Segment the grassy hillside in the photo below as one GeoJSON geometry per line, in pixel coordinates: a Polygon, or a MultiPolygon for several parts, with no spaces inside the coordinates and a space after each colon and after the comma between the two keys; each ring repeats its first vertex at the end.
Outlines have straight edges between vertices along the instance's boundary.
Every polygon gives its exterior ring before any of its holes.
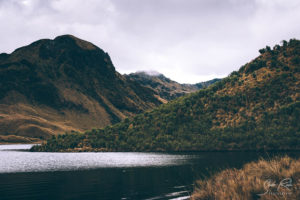
{"type": "Polygon", "coordinates": [[[82,133],[74,133],[51,138],[43,145],[32,149],[40,151],[88,151],[92,150],[101,151],[190,151],[213,150],[291,150],[300,149],[300,127],[299,123],[300,99],[299,87],[300,83],[300,41],[293,39],[288,42],[284,41],[282,46],[277,45],[272,49],[268,47],[260,50],[261,55],[243,66],[238,71],[234,72],[229,76],[207,88],[177,99],[152,110],[139,115],[103,129],[95,129],[82,133]]]}
{"type": "MultiPolygon", "coordinates": [[[[112,62],[108,54],[93,44],[70,35],[58,36],[53,40],[46,39],[37,41],[27,46],[20,48],[9,54],[0,54],[0,135],[10,136],[14,137],[6,137],[5,142],[9,141],[9,138],[16,138],[15,136],[30,138],[46,139],[55,134],[62,133],[66,131],[84,131],[93,127],[100,128],[114,123],[119,122],[123,119],[152,108],[162,103],[156,98],[153,90],[146,88],[135,82],[127,79],[116,71],[112,62]]],[[[5,140],[1,136],[0,141],[5,140]]]]}
{"type": "Polygon", "coordinates": [[[197,83],[198,84],[181,84],[166,77],[162,74],[157,73],[151,74],[147,72],[135,72],[137,73],[132,73],[128,75],[125,75],[125,77],[138,83],[146,87],[153,89],[159,97],[165,100],[166,102],[177,98],[185,95],[189,93],[198,91],[200,89],[207,87],[212,84],[220,80],[221,79],[214,79],[209,81],[197,83]]]}
{"type": "Polygon", "coordinates": [[[269,161],[265,160],[260,160],[257,162],[252,162],[245,165],[241,170],[233,169],[228,169],[221,172],[206,180],[202,180],[198,181],[191,199],[196,200],[218,199],[227,200],[249,200],[260,199],[269,200],[292,199],[300,199],[300,160],[295,160],[287,157],[276,158],[269,161]]]}

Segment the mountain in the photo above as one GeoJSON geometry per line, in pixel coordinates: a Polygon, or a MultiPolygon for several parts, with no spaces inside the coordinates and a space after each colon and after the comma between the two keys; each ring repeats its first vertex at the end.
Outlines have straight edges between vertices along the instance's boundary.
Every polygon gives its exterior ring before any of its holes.
{"type": "Polygon", "coordinates": [[[53,134],[62,133],[66,131],[84,131],[93,127],[100,128],[120,121],[125,118],[155,107],[162,103],[156,96],[154,91],[126,78],[117,72],[108,54],[93,44],[70,35],[65,35],[54,38],[54,40],[47,39],[39,40],[27,46],[20,48],[10,54],[0,53],[0,136],[0,142],[6,142],[10,141],[17,142],[25,141],[25,142],[48,138],[53,134]]]}
{"type": "Polygon", "coordinates": [[[207,81],[194,84],[194,86],[196,86],[198,90],[201,89],[205,88],[221,80],[220,78],[214,78],[214,79],[207,81]]]}
{"type": "Polygon", "coordinates": [[[148,87],[156,91],[157,95],[167,102],[168,101],[173,100],[181,96],[185,95],[189,93],[198,91],[200,89],[207,87],[212,84],[220,80],[221,79],[215,79],[208,81],[195,84],[181,84],[172,80],[157,72],[155,73],[141,71],[141,72],[132,73],[124,76],[129,79],[137,82],[142,85],[146,87],[148,87]]]}
{"type": "Polygon", "coordinates": [[[300,95],[299,91],[300,81],[300,40],[292,39],[288,42],[284,41],[282,46],[277,45],[272,49],[268,46],[260,51],[261,55],[243,66],[237,71],[233,72],[227,77],[205,89],[186,95],[152,110],[138,115],[132,118],[103,129],[95,129],[82,133],[72,133],[65,135],[51,138],[41,146],[32,147],[34,151],[191,151],[216,150],[300,150],[300,126],[299,122],[300,104],[300,95]]]}

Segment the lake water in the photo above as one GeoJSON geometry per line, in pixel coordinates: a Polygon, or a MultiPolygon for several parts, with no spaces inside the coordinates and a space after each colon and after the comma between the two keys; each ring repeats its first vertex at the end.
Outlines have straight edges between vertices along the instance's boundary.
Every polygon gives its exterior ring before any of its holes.
{"type": "MultiPolygon", "coordinates": [[[[153,200],[166,199],[188,199],[193,188],[193,183],[200,178],[206,177],[215,172],[228,167],[240,167],[249,161],[256,160],[260,157],[268,158],[282,153],[230,152],[212,152],[190,153],[171,154],[165,153],[114,153],[51,153],[29,152],[27,151],[32,145],[0,145],[0,200],[13,199],[26,199],[30,200],[39,199],[104,199],[149,199],[153,200]]],[[[300,157],[300,152],[289,152],[288,154],[293,157],[300,157]]]]}

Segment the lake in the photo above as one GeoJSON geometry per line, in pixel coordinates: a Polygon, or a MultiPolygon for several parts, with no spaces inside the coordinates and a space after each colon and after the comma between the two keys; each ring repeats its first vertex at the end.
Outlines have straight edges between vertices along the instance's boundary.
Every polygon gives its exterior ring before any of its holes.
{"type": "Polygon", "coordinates": [[[0,200],[14,199],[28,199],[32,200],[37,199],[81,199],[146,199],[150,200],[169,199],[188,199],[193,189],[193,184],[197,179],[207,177],[215,172],[228,167],[240,167],[244,164],[250,161],[256,160],[261,157],[270,158],[276,155],[288,154],[293,157],[300,157],[300,152],[273,153],[245,152],[210,152],[188,153],[141,153],[129,152],[123,153],[121,152],[55,153],[31,152],[27,151],[32,145],[0,145],[0,200]]]}

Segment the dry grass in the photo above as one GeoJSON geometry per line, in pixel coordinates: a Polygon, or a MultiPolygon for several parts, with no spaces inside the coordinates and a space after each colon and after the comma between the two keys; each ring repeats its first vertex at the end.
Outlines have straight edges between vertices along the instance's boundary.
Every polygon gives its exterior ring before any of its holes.
{"type": "Polygon", "coordinates": [[[276,158],[272,160],[268,161],[261,159],[260,161],[247,164],[240,170],[234,169],[227,169],[217,174],[208,180],[201,180],[196,183],[196,187],[191,199],[196,200],[241,200],[260,199],[269,200],[286,199],[293,200],[300,199],[300,159],[295,160],[286,156],[281,158],[276,158]],[[290,179],[293,182],[289,182],[290,179]]]}
{"type": "MultiPolygon", "coordinates": [[[[107,114],[104,108],[95,100],[75,90],[61,88],[65,100],[73,102],[79,105],[83,105],[89,112],[87,113],[79,111],[75,109],[68,109],[59,111],[49,107],[40,105],[36,105],[26,102],[26,98],[16,93],[11,93],[1,100],[0,105],[0,135],[14,135],[23,137],[45,139],[51,135],[53,135],[72,131],[84,131],[92,128],[101,128],[111,124],[109,114],[107,114]],[[14,99],[18,99],[19,102],[14,102],[14,99]],[[19,103],[24,102],[26,103],[19,103]]],[[[13,138],[9,140],[5,140],[5,142],[12,142],[17,141],[13,138]]],[[[120,112],[122,115],[123,119],[125,116],[120,112]]]]}

